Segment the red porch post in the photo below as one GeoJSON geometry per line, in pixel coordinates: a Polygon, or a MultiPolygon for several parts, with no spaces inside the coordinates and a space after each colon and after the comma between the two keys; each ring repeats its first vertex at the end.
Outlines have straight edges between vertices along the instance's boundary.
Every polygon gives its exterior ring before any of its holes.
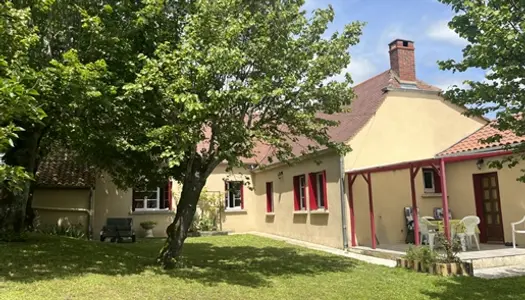
{"type": "Polygon", "coordinates": [[[442,158],[440,161],[440,171],[442,198],[442,204],[444,213],[444,232],[447,239],[450,240],[450,227],[449,216],[448,201],[447,188],[446,179],[445,160],[442,158]]]}
{"type": "Polygon", "coordinates": [[[369,205],[370,222],[371,230],[372,245],[372,249],[376,249],[376,235],[375,220],[373,202],[372,189],[371,172],[369,172],[365,174],[367,175],[362,174],[364,178],[368,185],[369,205]]]}
{"type": "Polygon", "coordinates": [[[351,243],[352,247],[358,246],[357,245],[356,237],[355,224],[354,202],[353,200],[353,184],[358,175],[354,175],[350,174],[348,176],[348,199],[349,203],[350,219],[351,243]]]}
{"type": "Polygon", "coordinates": [[[418,215],[419,217],[416,198],[415,185],[414,181],[417,174],[419,170],[419,166],[414,170],[413,166],[410,166],[410,181],[411,187],[412,207],[413,213],[414,229],[414,233],[415,245],[419,245],[420,241],[419,236],[419,222],[418,215]]]}

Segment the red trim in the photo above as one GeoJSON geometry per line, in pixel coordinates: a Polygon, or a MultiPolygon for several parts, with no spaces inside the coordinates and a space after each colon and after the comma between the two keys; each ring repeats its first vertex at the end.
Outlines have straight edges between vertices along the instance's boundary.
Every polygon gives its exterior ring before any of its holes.
{"type": "Polygon", "coordinates": [[[367,173],[367,178],[366,180],[368,185],[369,203],[370,222],[371,230],[372,245],[372,249],[376,249],[376,234],[375,219],[373,203],[372,190],[372,188],[371,173],[367,173]]]}
{"type": "Polygon", "coordinates": [[[326,210],[328,210],[328,206],[327,191],[327,185],[326,172],[325,169],[322,173],[322,185],[324,197],[324,205],[326,210]]]}
{"type": "Polygon", "coordinates": [[[442,196],[443,213],[444,221],[444,232],[446,237],[450,240],[450,226],[448,200],[446,181],[445,159],[441,159],[440,164],[440,173],[442,196]]]}
{"type": "Polygon", "coordinates": [[[273,205],[272,201],[273,195],[273,182],[266,182],[266,204],[267,212],[273,212],[273,205]]]}
{"type": "Polygon", "coordinates": [[[351,243],[352,247],[353,247],[357,246],[355,224],[355,216],[354,209],[353,192],[352,187],[354,182],[358,175],[354,175],[348,174],[348,198],[350,214],[350,223],[351,239],[351,243]]]}
{"type": "Polygon", "coordinates": [[[298,191],[300,187],[299,184],[299,176],[294,176],[293,179],[293,183],[294,191],[293,189],[294,199],[294,210],[297,211],[300,209],[299,206],[299,196],[298,191]]]}
{"type": "Polygon", "coordinates": [[[412,203],[412,207],[414,226],[414,237],[416,246],[419,245],[420,240],[419,239],[419,226],[418,211],[416,198],[415,183],[414,181],[416,176],[419,169],[414,170],[412,166],[410,169],[410,177],[411,191],[412,203]]]}
{"type": "Polygon", "coordinates": [[[308,176],[308,184],[307,182],[308,187],[308,191],[310,207],[310,210],[316,210],[318,209],[317,200],[317,173],[309,173],[308,176]]]}
{"type": "Polygon", "coordinates": [[[240,189],[241,188],[240,192],[241,196],[240,194],[241,198],[241,209],[244,209],[244,182],[241,181],[241,185],[240,189]]]}

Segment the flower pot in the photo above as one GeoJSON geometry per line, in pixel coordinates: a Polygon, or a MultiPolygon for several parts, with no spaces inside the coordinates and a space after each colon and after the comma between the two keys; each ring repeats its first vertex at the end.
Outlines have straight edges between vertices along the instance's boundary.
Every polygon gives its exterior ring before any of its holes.
{"type": "Polygon", "coordinates": [[[147,229],[145,229],[145,237],[148,238],[152,238],[154,237],[153,233],[153,229],[151,228],[147,229]]]}

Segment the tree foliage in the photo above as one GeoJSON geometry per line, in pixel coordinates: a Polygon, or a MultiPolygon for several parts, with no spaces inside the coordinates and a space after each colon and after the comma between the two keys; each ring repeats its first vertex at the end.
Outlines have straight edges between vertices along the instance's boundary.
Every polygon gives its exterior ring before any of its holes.
{"type": "MultiPolygon", "coordinates": [[[[464,82],[468,88],[455,87],[446,93],[446,97],[456,104],[463,105],[469,108],[468,114],[481,116],[490,113],[496,113],[497,122],[493,125],[503,131],[510,130],[519,136],[525,136],[525,120],[522,116],[525,110],[525,2],[513,0],[439,0],[449,5],[456,14],[448,25],[463,38],[468,41],[468,45],[463,49],[463,57],[461,61],[450,60],[439,62],[442,69],[460,72],[475,68],[485,70],[487,79],[481,81],[468,80],[464,82]]],[[[495,164],[500,167],[507,162],[512,167],[518,163],[517,158],[525,158],[522,154],[525,149],[525,145],[521,144],[516,150],[517,155],[495,164]]],[[[495,142],[501,139],[501,135],[496,135],[485,140],[485,142],[495,142]]],[[[525,176],[520,179],[525,180],[525,176]]]]}

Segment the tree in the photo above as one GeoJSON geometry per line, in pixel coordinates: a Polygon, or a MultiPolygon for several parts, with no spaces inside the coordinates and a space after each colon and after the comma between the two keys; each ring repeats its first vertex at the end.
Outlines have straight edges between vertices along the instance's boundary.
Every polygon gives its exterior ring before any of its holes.
{"type": "Polygon", "coordinates": [[[303,0],[273,0],[257,1],[235,0],[199,0],[192,4],[191,12],[186,15],[178,43],[168,41],[159,45],[152,55],[140,55],[143,66],[135,81],[124,86],[125,92],[117,97],[114,103],[113,128],[105,128],[104,134],[92,135],[81,149],[82,155],[110,173],[119,186],[132,186],[149,179],[153,185],[156,179],[169,176],[183,184],[174,222],[167,228],[168,238],[159,255],[159,261],[166,267],[172,266],[180,254],[202,190],[210,173],[224,160],[230,167],[242,166],[242,158],[253,157],[256,144],[264,144],[272,149],[270,156],[282,161],[289,161],[298,156],[326,147],[342,152],[349,150],[344,145],[331,141],[326,130],[335,123],[322,118],[319,113],[333,114],[341,111],[353,98],[350,75],[341,83],[331,79],[350,63],[349,47],[356,44],[361,33],[362,23],[355,22],[345,26],[342,32],[324,36],[328,25],[335,18],[333,9],[316,10],[309,19],[301,8],[303,0]],[[296,152],[293,146],[305,137],[316,144],[296,152]],[[94,148],[89,145],[97,145],[103,148],[94,148]]]}
{"type": "MultiPolygon", "coordinates": [[[[467,88],[454,87],[445,94],[446,98],[454,103],[468,107],[468,114],[480,116],[492,112],[496,113],[496,122],[492,125],[502,131],[510,130],[519,136],[525,136],[525,120],[522,115],[525,110],[525,3],[521,1],[509,0],[439,0],[443,3],[450,5],[456,14],[449,23],[450,27],[469,43],[463,50],[463,57],[461,61],[449,60],[439,62],[440,68],[457,72],[463,72],[469,69],[478,68],[486,71],[486,80],[482,81],[468,80],[464,82],[467,88]]],[[[511,167],[516,165],[520,158],[525,160],[525,143],[514,148],[516,155],[499,161],[494,164],[498,167],[507,164],[511,167]]],[[[501,135],[496,135],[483,141],[489,143],[501,140],[501,135]]],[[[519,179],[525,182],[525,175],[519,179]]]]}
{"type": "MultiPolygon", "coordinates": [[[[0,202],[0,232],[13,232],[17,236],[23,231],[31,179],[37,170],[39,161],[53,143],[70,144],[82,144],[75,141],[91,134],[91,125],[96,126],[93,131],[110,124],[113,100],[126,82],[133,82],[142,66],[137,54],[151,55],[158,44],[168,41],[176,43],[182,14],[186,1],[167,1],[161,0],[127,1],[110,0],[104,1],[51,0],[43,1],[14,0],[2,3],[1,28],[9,43],[0,45],[4,61],[0,75],[7,78],[1,84],[17,83],[21,87],[13,94],[18,98],[12,101],[26,105],[16,114],[2,115],[2,128],[11,143],[6,149],[3,158],[5,170],[15,170],[24,176],[17,181],[18,189],[10,189],[14,182],[9,174],[1,174],[3,181],[0,202]],[[14,56],[14,46],[21,47],[22,54],[14,56]],[[13,65],[20,75],[8,70],[13,65]],[[22,95],[23,90],[29,91],[22,95]]],[[[1,110],[12,111],[11,103],[2,97],[1,110]]],[[[9,91],[5,89],[5,94],[10,95],[9,91]]]]}

